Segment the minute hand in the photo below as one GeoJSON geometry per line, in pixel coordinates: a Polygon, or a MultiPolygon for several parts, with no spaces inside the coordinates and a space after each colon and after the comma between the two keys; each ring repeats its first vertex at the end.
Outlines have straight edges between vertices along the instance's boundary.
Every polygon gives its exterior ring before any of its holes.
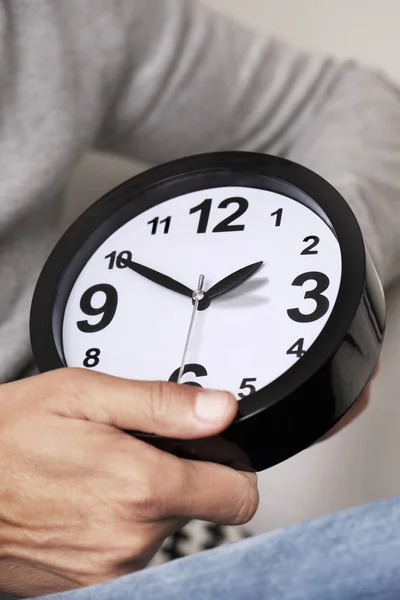
{"type": "Polygon", "coordinates": [[[135,262],[120,258],[120,260],[125,266],[153,282],[161,286],[184,296],[192,298],[193,290],[170,277],[150,268],[135,262]]]}
{"type": "Polygon", "coordinates": [[[263,265],[263,260],[245,267],[231,274],[220,281],[209,289],[206,294],[209,300],[226,293],[232,290],[237,287],[243,283],[248,279],[263,265]]]}

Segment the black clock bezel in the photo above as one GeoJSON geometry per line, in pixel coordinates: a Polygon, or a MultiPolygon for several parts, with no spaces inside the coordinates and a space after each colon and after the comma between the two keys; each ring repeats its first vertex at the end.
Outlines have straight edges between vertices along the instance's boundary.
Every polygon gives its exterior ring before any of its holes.
{"type": "Polygon", "coordinates": [[[63,312],[71,288],[86,260],[108,236],[125,222],[170,198],[205,188],[238,185],[276,191],[307,205],[307,199],[311,199],[319,205],[328,218],[339,241],[342,255],[342,274],[338,297],[327,324],[308,352],[286,372],[272,383],[239,402],[239,409],[235,423],[254,416],[287,397],[311,378],[334,355],[356,314],[365,285],[366,260],[363,239],[359,225],[351,209],[336,189],[325,180],[307,168],[282,158],[245,152],[220,152],[183,158],[151,169],[130,179],[109,192],[85,211],[66,231],[49,257],[40,275],[32,300],[30,323],[31,344],[38,368],[42,372],[65,367],[59,337],[63,312]]]}

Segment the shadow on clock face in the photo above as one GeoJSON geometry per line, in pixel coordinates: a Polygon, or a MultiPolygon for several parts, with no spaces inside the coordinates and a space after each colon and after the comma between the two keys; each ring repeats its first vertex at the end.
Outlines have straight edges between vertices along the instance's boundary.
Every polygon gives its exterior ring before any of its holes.
{"type": "Polygon", "coordinates": [[[269,303],[269,297],[258,295],[255,293],[264,287],[269,281],[267,277],[252,280],[244,283],[239,287],[227,293],[223,296],[214,299],[213,303],[224,306],[224,309],[232,308],[249,308],[264,305],[269,303]]]}

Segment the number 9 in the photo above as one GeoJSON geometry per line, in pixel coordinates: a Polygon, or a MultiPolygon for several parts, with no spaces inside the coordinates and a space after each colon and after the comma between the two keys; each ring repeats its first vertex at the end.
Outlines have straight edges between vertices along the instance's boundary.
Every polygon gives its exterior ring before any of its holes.
{"type": "Polygon", "coordinates": [[[95,333],[107,327],[112,321],[116,312],[118,301],[118,294],[116,289],[112,286],[108,284],[98,284],[88,289],[83,295],[80,302],[80,309],[87,315],[91,316],[104,315],[99,322],[91,325],[87,320],[77,322],[77,326],[79,330],[85,333],[95,333]],[[99,307],[95,307],[92,305],[93,297],[100,292],[105,294],[105,299],[103,304],[99,307]]]}

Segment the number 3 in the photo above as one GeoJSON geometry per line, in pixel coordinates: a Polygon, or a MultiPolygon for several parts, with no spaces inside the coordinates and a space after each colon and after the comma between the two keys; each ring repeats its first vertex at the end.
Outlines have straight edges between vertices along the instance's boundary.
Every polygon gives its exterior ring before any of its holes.
{"type": "Polygon", "coordinates": [[[304,298],[314,300],[316,304],[315,311],[309,314],[304,314],[297,308],[288,310],[287,313],[292,320],[301,323],[307,323],[315,321],[323,317],[328,312],[330,304],[328,298],[322,294],[329,288],[330,281],[326,274],[318,272],[308,272],[299,276],[293,281],[292,285],[302,287],[307,281],[315,281],[316,285],[314,289],[306,292],[304,298]]]}

